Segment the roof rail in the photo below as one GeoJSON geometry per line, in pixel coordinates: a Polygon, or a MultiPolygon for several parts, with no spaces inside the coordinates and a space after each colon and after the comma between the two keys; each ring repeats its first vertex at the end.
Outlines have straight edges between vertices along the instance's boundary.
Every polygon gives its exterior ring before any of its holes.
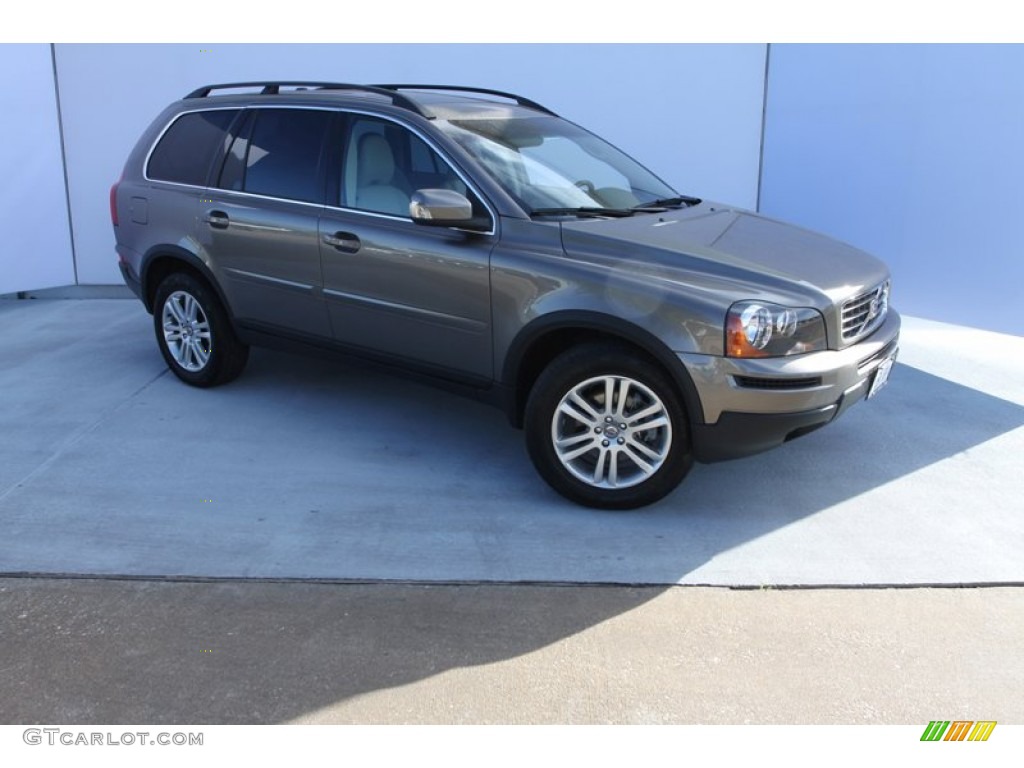
{"type": "Polygon", "coordinates": [[[372,87],[388,91],[411,90],[439,90],[457,92],[477,93],[502,97],[515,101],[519,105],[531,108],[552,115],[556,113],[534,101],[518,95],[498,90],[460,86],[416,84],[378,84],[372,87]]]}
{"type": "Polygon", "coordinates": [[[325,90],[346,90],[367,92],[388,97],[394,106],[407,109],[425,117],[430,117],[415,101],[399,93],[394,89],[377,86],[342,83],[311,81],[257,81],[214,84],[204,86],[196,89],[185,96],[186,99],[207,97],[212,91],[235,88],[252,87],[258,87],[262,89],[260,94],[267,95],[279,94],[281,87],[304,87],[325,90]]]}

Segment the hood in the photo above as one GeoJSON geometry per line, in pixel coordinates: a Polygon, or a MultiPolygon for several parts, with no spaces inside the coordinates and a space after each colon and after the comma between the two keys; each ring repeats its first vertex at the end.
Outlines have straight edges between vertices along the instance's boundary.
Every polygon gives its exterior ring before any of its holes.
{"type": "Polygon", "coordinates": [[[645,264],[658,272],[675,273],[675,280],[686,282],[686,275],[702,275],[778,291],[805,295],[810,287],[835,303],[874,286],[889,276],[888,268],[877,259],[849,245],[799,227],[751,213],[706,202],[692,208],[661,213],[642,213],[624,219],[578,219],[562,222],[563,246],[568,256],[580,261],[614,259],[621,265],[625,261],[631,271],[642,271],[645,264]]]}

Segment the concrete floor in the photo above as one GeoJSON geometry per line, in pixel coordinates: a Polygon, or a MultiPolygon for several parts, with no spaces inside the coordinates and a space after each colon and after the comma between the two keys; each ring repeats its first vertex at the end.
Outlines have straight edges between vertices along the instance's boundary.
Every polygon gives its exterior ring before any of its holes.
{"type": "Polygon", "coordinates": [[[1024,582],[1024,474],[1024,339],[910,320],[903,337],[903,356],[883,394],[850,410],[834,425],[759,457],[695,468],[681,487],[660,504],[635,513],[601,513],[570,504],[547,489],[528,462],[520,434],[495,409],[404,380],[338,363],[256,349],[244,377],[226,387],[202,391],[183,385],[166,370],[155,344],[149,317],[136,300],[48,301],[0,301],[0,392],[0,519],[7,534],[0,542],[0,572],[480,582],[535,582],[740,585],[983,584],[1024,582]]]}
{"type": "Polygon", "coordinates": [[[760,457],[695,469],[680,489],[658,505],[635,513],[602,513],[573,506],[550,492],[531,469],[519,434],[494,409],[351,365],[257,350],[241,380],[207,392],[185,387],[166,371],[152,337],[151,320],[136,300],[0,300],[0,637],[0,722],[494,722],[921,723],[940,717],[1024,722],[1020,645],[1024,572],[1024,475],[1024,339],[907,318],[900,362],[886,391],[825,429],[760,457]],[[913,586],[938,588],[824,590],[822,586],[913,586]]]}
{"type": "Polygon", "coordinates": [[[997,720],[1001,726],[1024,723],[1024,671],[1019,646],[1024,633],[1024,591],[1019,588],[737,591],[720,588],[263,583],[259,582],[178,583],[133,581],[0,579],[0,640],[4,649],[0,682],[0,723],[188,724],[193,723],[594,724],[895,724],[924,726],[933,719],[997,720]]]}

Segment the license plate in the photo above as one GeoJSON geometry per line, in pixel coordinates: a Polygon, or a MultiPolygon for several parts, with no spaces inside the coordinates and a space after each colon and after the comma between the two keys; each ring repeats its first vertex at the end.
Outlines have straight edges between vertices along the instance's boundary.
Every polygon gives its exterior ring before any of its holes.
{"type": "Polygon", "coordinates": [[[868,399],[872,398],[885,386],[888,381],[891,370],[895,360],[895,354],[883,360],[875,372],[873,378],[867,397],[868,399]]]}

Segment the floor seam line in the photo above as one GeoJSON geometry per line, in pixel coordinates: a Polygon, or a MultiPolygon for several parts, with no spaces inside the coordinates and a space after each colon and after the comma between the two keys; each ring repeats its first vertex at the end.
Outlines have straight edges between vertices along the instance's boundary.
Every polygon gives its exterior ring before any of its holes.
{"type": "Polygon", "coordinates": [[[0,503],[16,491],[31,483],[35,478],[44,473],[62,456],[116,412],[168,372],[165,368],[113,406],[105,410],[90,423],[77,429],[56,448],[52,452],[46,459],[27,474],[0,493],[0,503]]]}

